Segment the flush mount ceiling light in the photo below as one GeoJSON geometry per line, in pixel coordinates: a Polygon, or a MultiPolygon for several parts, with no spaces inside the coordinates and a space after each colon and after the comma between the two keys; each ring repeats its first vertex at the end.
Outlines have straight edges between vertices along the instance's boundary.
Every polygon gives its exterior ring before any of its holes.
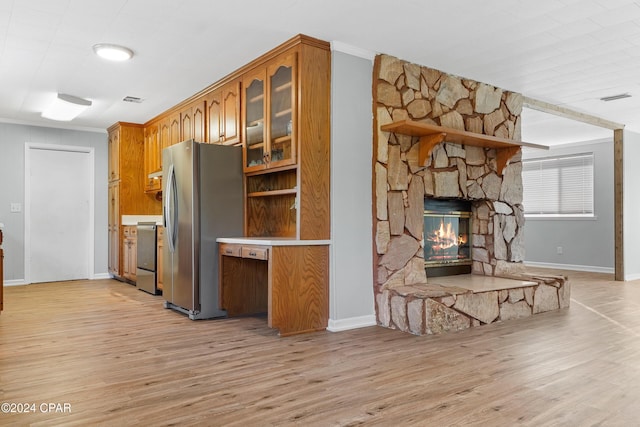
{"type": "Polygon", "coordinates": [[[94,52],[99,56],[105,59],[115,61],[124,61],[129,59],[133,56],[133,52],[131,49],[121,46],[113,44],[97,44],[93,46],[94,52]]]}
{"type": "Polygon", "coordinates": [[[59,121],[68,121],[72,120],[92,105],[91,101],[66,94],[57,94],[57,96],[51,104],[46,109],[42,111],[41,116],[48,119],[59,121]]]}

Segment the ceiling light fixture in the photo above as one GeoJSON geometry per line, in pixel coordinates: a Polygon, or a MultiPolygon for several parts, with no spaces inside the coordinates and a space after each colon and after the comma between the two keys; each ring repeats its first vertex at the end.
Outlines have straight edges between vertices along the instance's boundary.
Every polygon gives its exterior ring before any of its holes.
{"type": "Polygon", "coordinates": [[[57,94],[57,96],[51,104],[46,109],[42,111],[41,116],[48,119],[59,121],[70,121],[86,110],[92,103],[91,101],[66,94],[57,94]]]}
{"type": "Polygon", "coordinates": [[[626,98],[631,97],[631,95],[627,93],[623,93],[623,94],[608,96],[600,98],[601,101],[605,101],[605,102],[617,100],[626,98]]]}
{"type": "Polygon", "coordinates": [[[133,54],[132,50],[123,46],[112,44],[97,44],[93,46],[94,52],[99,56],[105,59],[113,61],[124,61],[132,58],[133,54]]]}

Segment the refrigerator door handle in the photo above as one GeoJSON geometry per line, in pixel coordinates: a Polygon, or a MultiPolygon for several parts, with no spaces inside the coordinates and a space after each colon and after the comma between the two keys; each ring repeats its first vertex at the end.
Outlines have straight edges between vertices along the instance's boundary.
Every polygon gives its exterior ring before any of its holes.
{"type": "Polygon", "coordinates": [[[177,198],[175,171],[172,164],[169,169],[165,192],[166,194],[166,202],[164,208],[166,233],[168,238],[168,244],[171,253],[175,252],[175,243],[177,235],[177,220],[177,205],[176,196],[177,198]]]}

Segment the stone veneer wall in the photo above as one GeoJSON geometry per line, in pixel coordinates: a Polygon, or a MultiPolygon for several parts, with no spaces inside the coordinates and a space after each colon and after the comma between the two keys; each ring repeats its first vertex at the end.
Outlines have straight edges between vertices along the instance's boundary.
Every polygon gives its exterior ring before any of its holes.
{"type": "Polygon", "coordinates": [[[406,119],[479,133],[513,139],[520,139],[520,119],[523,97],[518,94],[383,55],[378,55],[375,62],[374,99],[376,114],[374,139],[375,219],[375,243],[377,259],[377,285],[390,287],[427,282],[423,256],[423,221],[424,197],[465,199],[472,201],[472,246],[473,270],[474,274],[495,275],[515,274],[521,270],[524,253],[524,217],[522,204],[521,153],[514,156],[501,177],[496,167],[496,150],[443,142],[434,149],[426,165],[418,165],[419,146],[417,137],[378,131],[381,125],[406,119]]]}
{"type": "Polygon", "coordinates": [[[513,157],[501,175],[497,169],[495,149],[460,145],[444,142],[435,147],[425,164],[418,164],[419,137],[379,131],[381,125],[406,119],[515,140],[520,140],[520,117],[523,101],[522,95],[384,55],[378,55],[375,60],[373,93],[375,113],[374,122],[374,214],[375,250],[374,259],[377,270],[374,287],[379,322],[383,290],[428,283],[424,267],[423,205],[425,197],[462,199],[472,201],[472,273],[493,276],[515,276],[524,271],[524,216],[522,204],[521,151],[513,157]]]}

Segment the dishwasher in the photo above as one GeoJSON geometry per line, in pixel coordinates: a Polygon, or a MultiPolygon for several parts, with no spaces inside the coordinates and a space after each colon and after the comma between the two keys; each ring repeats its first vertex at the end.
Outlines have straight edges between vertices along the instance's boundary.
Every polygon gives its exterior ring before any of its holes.
{"type": "Polygon", "coordinates": [[[158,294],[156,271],[157,249],[157,228],[156,223],[144,222],[137,223],[137,271],[136,269],[137,281],[136,285],[138,289],[154,295],[158,294]]]}

